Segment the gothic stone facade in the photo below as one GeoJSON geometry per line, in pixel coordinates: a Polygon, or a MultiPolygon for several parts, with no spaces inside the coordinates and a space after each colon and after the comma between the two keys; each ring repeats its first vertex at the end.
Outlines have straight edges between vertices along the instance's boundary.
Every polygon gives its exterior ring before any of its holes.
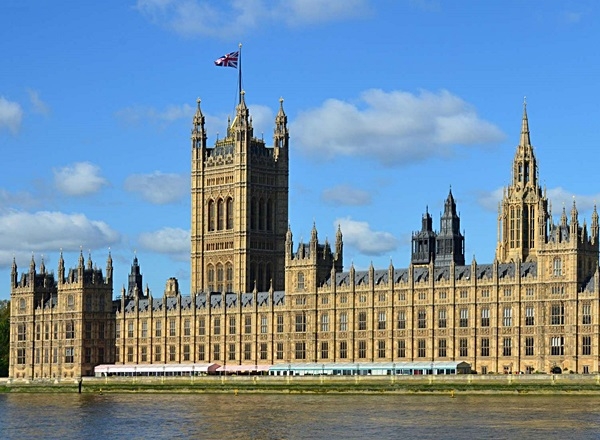
{"type": "Polygon", "coordinates": [[[208,149],[199,101],[192,128],[192,210],[191,295],[181,295],[176,278],[168,279],[163,296],[154,299],[147,288],[144,292],[137,257],[132,266],[128,289],[123,289],[110,312],[100,307],[100,297],[107,305],[112,289],[112,266],[107,266],[107,278],[81,267],[65,278],[60,269],[57,283],[50,274],[36,273],[34,264],[18,283],[14,267],[12,289],[11,378],[27,378],[89,374],[93,365],[100,363],[132,364],[214,362],[224,365],[248,365],[308,362],[468,361],[478,373],[502,372],[569,371],[588,373],[599,371],[599,341],[598,214],[594,207],[590,226],[580,222],[575,202],[569,212],[564,208],[557,224],[552,221],[550,204],[538,182],[538,167],[530,140],[528,118],[524,107],[520,141],[512,164],[511,183],[505,188],[499,210],[497,256],[491,264],[465,263],[464,241],[452,191],[446,199],[439,232],[434,231],[430,214],[424,213],[421,231],[414,232],[410,267],[401,269],[394,268],[343,271],[343,236],[338,228],[334,244],[320,242],[314,225],[309,242],[294,246],[292,233],[288,226],[288,141],[287,118],[281,106],[276,117],[273,148],[253,137],[252,122],[242,96],[233,121],[228,124],[227,136],[208,149]],[[46,322],[58,325],[58,333],[44,333],[46,322]],[[88,297],[98,298],[91,310],[85,305],[88,297]],[[98,343],[104,355],[86,350],[98,343]],[[69,309],[69,292],[73,293],[75,309],[69,309]],[[74,334],[65,332],[69,322],[74,324],[74,334]]]}

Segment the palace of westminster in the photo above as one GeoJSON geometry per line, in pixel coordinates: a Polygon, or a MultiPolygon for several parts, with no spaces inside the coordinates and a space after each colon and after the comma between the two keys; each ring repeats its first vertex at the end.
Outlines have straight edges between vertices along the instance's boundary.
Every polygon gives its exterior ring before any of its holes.
{"type": "Polygon", "coordinates": [[[353,266],[344,272],[342,231],[338,228],[334,243],[320,242],[314,225],[308,242],[294,245],[288,217],[289,134],[282,101],[276,117],[272,147],[253,135],[252,121],[242,92],[234,120],[228,123],[227,135],[209,148],[199,99],[191,128],[191,293],[182,296],[176,278],[168,278],[163,296],[154,297],[144,288],[137,258],[133,261],[127,287],[113,301],[113,267],[110,253],[104,271],[80,254],[77,267],[67,270],[61,253],[57,275],[31,260],[29,270],[19,275],[13,261],[11,289],[10,377],[14,379],[75,378],[94,374],[94,367],[101,364],[129,365],[211,363],[230,366],[349,362],[466,361],[476,373],[561,372],[591,373],[599,371],[600,280],[599,275],[599,220],[595,207],[589,225],[579,220],[575,202],[570,210],[563,208],[558,224],[553,223],[545,190],[540,187],[536,158],[530,140],[528,117],[524,106],[520,139],[499,209],[496,257],[490,265],[464,261],[464,240],[453,194],[448,194],[437,232],[428,211],[422,216],[421,229],[413,234],[410,267],[355,270],[353,266]]]}

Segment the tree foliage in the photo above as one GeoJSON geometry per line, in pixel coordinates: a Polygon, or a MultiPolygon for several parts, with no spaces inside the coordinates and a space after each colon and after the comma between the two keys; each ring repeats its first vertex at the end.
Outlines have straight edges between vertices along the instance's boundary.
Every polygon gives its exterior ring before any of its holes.
{"type": "Polygon", "coordinates": [[[7,300],[0,300],[0,377],[4,377],[8,376],[9,360],[10,336],[10,302],[7,300]]]}

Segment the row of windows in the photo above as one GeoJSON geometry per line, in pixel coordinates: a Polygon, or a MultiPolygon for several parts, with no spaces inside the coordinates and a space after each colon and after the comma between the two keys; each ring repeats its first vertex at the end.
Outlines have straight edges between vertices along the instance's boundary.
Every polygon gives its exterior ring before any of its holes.
{"type": "MultiPolygon", "coordinates": [[[[75,359],[75,347],[65,347],[62,352],[63,356],[59,358],[59,348],[53,348],[51,352],[48,348],[42,349],[36,347],[34,354],[34,364],[48,364],[52,363],[55,364],[59,363],[59,360],[65,363],[74,363],[75,359]]],[[[17,351],[16,361],[17,365],[24,365],[26,362],[26,348],[19,348],[17,351]]],[[[84,363],[92,363],[92,348],[84,348],[84,363]]],[[[105,363],[105,355],[104,348],[97,348],[97,363],[105,363]]]]}
{"type": "MultiPolygon", "coordinates": [[[[62,326],[55,322],[52,326],[48,323],[44,324],[44,331],[42,335],[42,327],[41,324],[36,324],[35,329],[35,340],[38,341],[42,340],[42,336],[44,340],[50,340],[51,338],[55,340],[62,339],[75,339],[76,334],[74,321],[68,321],[64,323],[64,334],[61,331],[62,326]]],[[[17,324],[17,341],[27,341],[27,326],[24,322],[17,324]]],[[[102,338],[106,338],[106,328],[103,323],[98,323],[98,337],[102,338]]],[[[92,339],[92,323],[85,323],[85,338],[92,339]]]]}
{"type": "MultiPolygon", "coordinates": [[[[564,325],[565,314],[563,304],[551,305],[550,325],[564,325]]],[[[306,313],[302,312],[295,315],[294,330],[299,333],[307,331],[306,313]]],[[[502,313],[502,326],[510,328],[513,324],[513,308],[505,307],[502,313]]],[[[533,306],[526,306],[525,311],[525,326],[535,326],[535,314],[533,306]]],[[[387,330],[387,312],[380,310],[377,314],[377,330],[387,330]]],[[[480,312],[480,327],[490,327],[490,308],[483,308],[480,312]]],[[[323,312],[320,316],[320,332],[327,332],[331,330],[329,314],[323,312]]],[[[458,325],[462,328],[467,328],[469,324],[469,309],[460,309],[458,325]]],[[[427,328],[427,312],[423,310],[417,310],[417,328],[423,329],[427,328]]],[[[358,312],[356,330],[367,330],[367,312],[358,312]]],[[[591,324],[591,304],[583,304],[582,309],[582,324],[591,324]]],[[[438,311],[438,328],[447,328],[448,324],[447,310],[443,308],[438,311]]],[[[348,312],[342,312],[339,316],[339,331],[349,331],[348,312]]],[[[260,315],[260,326],[258,330],[262,335],[269,332],[268,314],[260,315]]],[[[253,334],[252,315],[244,315],[243,333],[248,334],[253,334]]],[[[168,332],[166,336],[178,336],[176,318],[169,318],[168,323],[168,332]]],[[[407,329],[406,311],[399,311],[397,319],[397,329],[407,329]]],[[[228,316],[228,334],[237,334],[237,316],[228,316]]],[[[276,314],[276,333],[284,333],[284,314],[276,314]]],[[[220,335],[222,331],[221,317],[213,317],[213,335],[220,335]]],[[[139,336],[146,339],[149,335],[148,320],[141,320],[139,336]]],[[[192,332],[190,319],[183,319],[182,336],[190,336],[192,332]]],[[[206,318],[201,316],[198,320],[198,335],[206,335],[206,318]]],[[[154,321],[154,337],[163,337],[162,321],[154,321]]],[[[127,338],[135,337],[134,321],[127,321],[127,338]]],[[[18,340],[25,340],[25,324],[18,324],[18,340]]],[[[74,338],[74,329],[72,323],[67,323],[66,338],[70,339],[74,338]]],[[[86,338],[91,338],[91,323],[86,323],[86,338]]],[[[121,338],[121,325],[116,323],[116,337],[121,338]]]]}
{"type": "Polygon", "coordinates": [[[234,276],[233,265],[229,262],[224,264],[219,263],[215,265],[209,264],[207,266],[207,287],[209,292],[233,292],[233,280],[234,276]]]}
{"type": "Polygon", "coordinates": [[[208,221],[207,228],[209,232],[211,231],[229,229],[233,229],[233,220],[234,216],[233,199],[229,197],[225,200],[220,198],[216,202],[213,200],[208,201],[208,221]]]}
{"type": "MultiPolygon", "coordinates": [[[[86,295],[84,301],[84,311],[105,311],[106,305],[106,298],[103,294],[96,296],[86,295]]],[[[65,306],[67,310],[75,310],[75,297],[72,293],[66,296],[66,302],[65,306]]],[[[26,300],[23,298],[19,299],[18,307],[20,311],[24,311],[26,308],[26,300]]]]}
{"type": "Polygon", "coordinates": [[[270,199],[266,200],[262,198],[258,199],[252,197],[250,207],[250,230],[261,230],[272,231],[275,229],[274,225],[275,207],[274,202],[270,199]]]}

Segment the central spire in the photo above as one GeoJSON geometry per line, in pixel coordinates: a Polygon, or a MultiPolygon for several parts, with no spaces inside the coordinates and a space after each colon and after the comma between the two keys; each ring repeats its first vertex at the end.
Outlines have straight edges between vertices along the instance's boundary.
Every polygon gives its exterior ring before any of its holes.
{"type": "Polygon", "coordinates": [[[527,109],[526,96],[523,103],[523,111],[522,124],[520,142],[520,146],[526,147],[527,146],[531,146],[530,139],[530,135],[528,122],[527,109]]]}

